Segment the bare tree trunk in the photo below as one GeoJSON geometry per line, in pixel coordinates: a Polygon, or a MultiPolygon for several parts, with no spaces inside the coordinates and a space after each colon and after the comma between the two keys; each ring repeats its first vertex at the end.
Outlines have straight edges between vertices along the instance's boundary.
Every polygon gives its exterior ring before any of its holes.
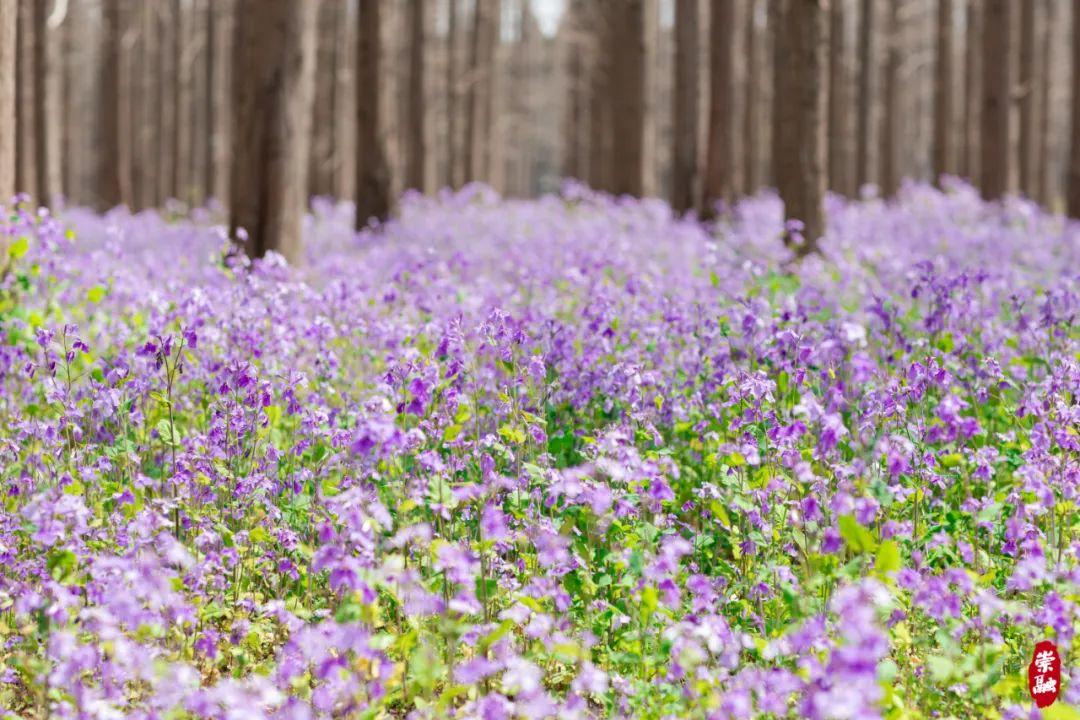
{"type": "Polygon", "coordinates": [[[236,238],[241,227],[248,234],[243,249],[254,258],[275,250],[296,264],[302,259],[300,234],[305,207],[307,157],[314,69],[315,4],[290,0],[239,0],[234,31],[233,93],[235,101],[229,225],[231,235],[236,238]]]}
{"type": "Polygon", "coordinates": [[[609,90],[612,74],[611,29],[604,1],[589,6],[589,23],[592,33],[589,103],[589,152],[588,171],[589,183],[596,189],[610,191],[612,186],[612,110],[609,90]]]}
{"type": "Polygon", "coordinates": [[[16,84],[15,79],[17,70],[16,53],[18,17],[18,0],[0,0],[0,205],[7,205],[16,191],[15,178],[16,152],[16,84]]]}
{"type": "Polygon", "coordinates": [[[829,186],[835,192],[847,195],[851,194],[850,180],[851,170],[848,88],[849,74],[845,52],[845,31],[844,2],[840,0],[833,0],[830,9],[829,47],[829,109],[828,128],[829,186]]]}
{"type": "Polygon", "coordinates": [[[32,0],[19,0],[17,28],[16,35],[17,70],[16,81],[16,187],[18,191],[33,194],[37,193],[37,178],[34,155],[36,126],[34,115],[34,72],[33,41],[34,33],[32,0]]]}
{"type": "Polygon", "coordinates": [[[360,0],[357,23],[356,88],[357,135],[356,226],[362,230],[372,220],[383,222],[389,217],[391,200],[389,170],[379,121],[381,102],[380,82],[382,55],[381,30],[382,0],[360,0]]]}
{"type": "Polygon", "coordinates": [[[426,191],[425,173],[426,161],[424,76],[425,72],[424,44],[425,28],[425,0],[409,0],[409,42],[408,109],[406,136],[407,159],[405,183],[407,187],[422,192],[426,191]]]}
{"type": "Polygon", "coordinates": [[[1043,80],[1039,85],[1040,96],[1039,101],[1040,109],[1037,176],[1039,201],[1045,207],[1050,208],[1052,204],[1050,176],[1051,170],[1051,102],[1052,68],[1056,15],[1056,0],[1049,0],[1045,4],[1041,50],[1041,59],[1040,68],[1043,80]]]}
{"type": "Polygon", "coordinates": [[[1017,157],[1019,191],[1029,197],[1034,197],[1037,191],[1035,176],[1037,154],[1035,146],[1035,113],[1038,99],[1037,88],[1047,80],[1044,76],[1041,84],[1035,73],[1036,13],[1036,1],[1021,2],[1019,68],[1019,137],[1017,157]]]}
{"type": "Polygon", "coordinates": [[[983,197],[988,200],[1000,199],[1008,190],[1010,149],[1009,118],[1010,73],[1008,60],[1010,47],[1009,36],[1010,23],[1009,0],[986,0],[983,36],[983,108],[981,124],[981,188],[983,197]]]}
{"type": "Polygon", "coordinates": [[[188,27],[190,20],[186,17],[183,0],[171,0],[174,43],[173,49],[175,53],[174,64],[176,74],[174,83],[173,120],[174,141],[173,156],[173,198],[187,200],[189,193],[188,164],[187,160],[190,153],[190,135],[186,130],[189,124],[190,82],[189,32],[188,27]]]}
{"type": "Polygon", "coordinates": [[[885,33],[887,42],[884,78],[884,108],[880,149],[881,167],[880,171],[882,195],[886,197],[894,195],[899,186],[897,122],[901,104],[900,99],[899,76],[901,57],[901,43],[903,37],[901,11],[900,7],[902,0],[888,0],[889,4],[888,24],[885,33]]]}
{"type": "Polygon", "coordinates": [[[587,102],[588,92],[584,38],[586,30],[581,2],[574,2],[568,9],[570,30],[566,45],[567,61],[568,105],[564,133],[566,138],[562,172],[564,176],[581,180],[587,180],[587,102]]]}
{"type": "Polygon", "coordinates": [[[175,14],[178,3],[157,3],[155,7],[158,27],[160,54],[158,84],[161,98],[160,123],[158,134],[158,185],[159,203],[178,197],[178,156],[180,129],[177,104],[179,96],[179,69],[180,53],[179,17],[175,14]]]}
{"type": "Polygon", "coordinates": [[[803,244],[794,244],[790,227],[783,237],[798,257],[816,251],[818,241],[825,232],[824,200],[826,181],[826,101],[828,24],[826,0],[783,0],[778,39],[784,47],[783,62],[774,71],[780,76],[777,108],[785,131],[778,138],[776,166],[778,190],[784,204],[786,222],[801,221],[803,244]]]}
{"type": "Polygon", "coordinates": [[[859,44],[859,88],[856,149],[857,181],[859,187],[873,181],[871,138],[873,99],[873,79],[875,64],[875,53],[874,34],[876,29],[874,19],[875,0],[861,0],[859,44]]]}
{"type": "Polygon", "coordinates": [[[229,92],[231,73],[230,42],[234,22],[232,0],[211,0],[209,9],[211,13],[210,20],[211,29],[208,41],[212,55],[207,70],[207,80],[209,91],[207,101],[207,124],[210,135],[208,146],[207,170],[208,175],[204,182],[207,192],[224,207],[228,207],[230,135],[231,126],[229,92]]]}
{"type": "Polygon", "coordinates": [[[500,15],[500,0],[476,0],[470,50],[469,86],[466,112],[465,145],[464,155],[465,163],[465,182],[480,180],[489,182],[492,170],[485,144],[490,143],[493,118],[495,49],[498,42],[498,19],[500,15]]]}
{"type": "Polygon", "coordinates": [[[209,190],[204,184],[207,174],[205,163],[208,158],[210,129],[207,125],[208,116],[204,108],[210,93],[207,84],[208,74],[206,69],[207,55],[210,42],[207,25],[208,15],[206,5],[211,0],[190,0],[188,49],[189,71],[188,115],[189,119],[188,178],[189,187],[188,202],[192,205],[204,203],[209,190]]]}
{"type": "Polygon", "coordinates": [[[48,62],[47,45],[47,7],[45,2],[39,0],[32,3],[33,46],[33,97],[34,137],[34,160],[37,184],[34,193],[39,204],[44,205],[52,202],[52,190],[49,183],[48,130],[50,125],[46,107],[47,97],[47,89],[52,70],[48,62]]]}
{"type": "Polygon", "coordinates": [[[717,214],[717,205],[730,203],[733,195],[734,145],[733,109],[734,89],[734,43],[735,27],[734,4],[729,0],[713,0],[711,7],[710,42],[710,96],[708,130],[708,142],[701,212],[704,219],[711,219],[717,214]]]}
{"type": "Polygon", "coordinates": [[[936,41],[934,104],[933,172],[935,183],[940,183],[942,176],[954,172],[953,161],[953,138],[952,134],[953,60],[953,27],[952,0],[937,0],[936,41]]]}
{"type": "Polygon", "coordinates": [[[161,90],[158,80],[160,72],[158,65],[161,59],[157,31],[158,27],[155,3],[142,3],[138,9],[139,35],[139,61],[136,66],[140,121],[137,127],[138,156],[137,161],[141,180],[136,183],[137,202],[140,207],[155,207],[161,202],[158,185],[159,175],[155,160],[160,141],[157,134],[161,126],[161,90]]]}
{"type": "Polygon", "coordinates": [[[745,52],[747,60],[743,129],[744,159],[744,193],[749,195],[758,191],[761,182],[759,169],[760,161],[759,132],[758,124],[760,117],[759,107],[760,101],[759,85],[761,72],[756,21],[757,7],[757,0],[747,0],[745,23],[745,52]]]}
{"type": "Polygon", "coordinates": [[[612,133],[614,148],[612,190],[613,194],[639,197],[644,193],[645,173],[644,158],[646,99],[646,67],[645,0],[625,0],[617,5],[612,5],[609,19],[614,35],[618,40],[613,46],[612,78],[610,83],[613,116],[612,133]]]}
{"type": "Polygon", "coordinates": [[[979,155],[978,151],[980,124],[981,52],[980,46],[982,14],[979,8],[979,0],[968,0],[967,9],[965,43],[965,72],[964,99],[965,103],[964,118],[964,138],[962,162],[962,172],[972,183],[976,182],[979,172],[979,155]]]}
{"type": "Polygon", "coordinates": [[[98,131],[99,135],[96,150],[95,206],[100,210],[106,210],[122,203],[120,167],[121,145],[119,78],[121,71],[121,50],[123,22],[120,0],[106,0],[103,5],[103,21],[101,55],[99,65],[98,131]]]}
{"type": "Polygon", "coordinates": [[[459,9],[458,0],[448,0],[447,10],[448,14],[448,22],[446,42],[446,60],[445,95],[447,122],[447,137],[446,141],[447,163],[445,182],[448,187],[456,188],[460,181],[459,157],[458,100],[458,63],[459,9]]]}
{"type": "Polygon", "coordinates": [[[1080,218],[1080,41],[1076,40],[1080,37],[1080,0],[1072,0],[1073,20],[1072,64],[1074,69],[1071,74],[1071,118],[1070,151],[1067,184],[1067,214],[1073,218],[1080,218]]]}
{"type": "Polygon", "coordinates": [[[336,26],[339,21],[336,16],[336,6],[343,0],[319,0],[317,28],[316,71],[313,110],[312,141],[308,173],[309,187],[306,193],[310,196],[330,195],[332,191],[334,141],[336,70],[335,44],[336,26]]]}
{"type": "Polygon", "coordinates": [[[675,11],[675,45],[674,86],[672,112],[674,146],[672,160],[672,208],[681,214],[694,207],[697,176],[698,146],[697,138],[698,124],[698,35],[700,16],[697,0],[676,0],[675,11]]]}

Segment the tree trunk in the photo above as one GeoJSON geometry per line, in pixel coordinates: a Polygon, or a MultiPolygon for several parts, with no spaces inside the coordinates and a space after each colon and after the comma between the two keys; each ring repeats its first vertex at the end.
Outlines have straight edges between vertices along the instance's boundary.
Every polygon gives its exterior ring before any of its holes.
{"type": "Polygon", "coordinates": [[[942,176],[954,173],[953,160],[952,112],[953,84],[953,49],[952,45],[953,31],[952,0],[938,0],[937,5],[934,104],[933,173],[935,183],[940,183],[942,176]]]}
{"type": "Polygon", "coordinates": [[[424,76],[425,72],[424,42],[426,17],[425,0],[409,0],[409,52],[408,105],[406,136],[407,159],[405,183],[407,188],[415,189],[422,193],[426,191],[425,173],[426,163],[425,116],[424,76]]]}
{"type": "Polygon", "coordinates": [[[467,98],[464,159],[465,163],[465,182],[490,180],[492,170],[487,145],[493,141],[491,134],[493,117],[492,112],[494,100],[494,71],[495,51],[498,40],[498,19],[500,15],[500,0],[476,0],[470,50],[468,94],[467,98]]]}
{"type": "Polygon", "coordinates": [[[381,32],[381,18],[382,0],[361,0],[358,6],[356,68],[356,138],[357,176],[355,185],[356,197],[356,228],[363,229],[372,220],[383,222],[389,217],[391,204],[389,169],[380,128],[381,95],[380,86],[382,53],[381,32]]]}
{"type": "Polygon", "coordinates": [[[96,158],[95,205],[101,212],[122,203],[120,167],[121,143],[119,80],[121,71],[122,17],[120,0],[106,0],[103,4],[101,51],[99,62],[98,132],[99,138],[96,144],[96,158]]]}
{"type": "Polygon", "coordinates": [[[139,61],[136,66],[139,101],[139,112],[142,120],[137,127],[138,156],[137,161],[140,173],[140,180],[136,185],[137,202],[140,207],[148,208],[157,206],[161,201],[158,186],[159,175],[155,160],[160,141],[158,134],[161,124],[161,90],[158,80],[160,72],[158,65],[161,59],[159,48],[158,28],[155,3],[145,3],[139,5],[139,61]]]}
{"type": "Polygon", "coordinates": [[[612,111],[608,89],[611,81],[612,58],[609,19],[604,3],[600,2],[588,7],[592,40],[590,68],[589,108],[588,175],[590,185],[595,189],[607,191],[611,190],[612,152],[612,111]]]}
{"type": "Polygon", "coordinates": [[[679,213],[686,212],[694,206],[697,175],[698,150],[697,146],[698,118],[698,49],[699,9],[697,0],[676,0],[675,11],[675,45],[674,86],[672,112],[673,131],[672,182],[672,208],[679,213]]]}
{"type": "Polygon", "coordinates": [[[617,195],[641,196],[644,192],[645,174],[644,158],[646,99],[646,65],[645,0],[626,0],[610,7],[609,22],[617,42],[613,44],[612,78],[610,84],[613,117],[612,132],[614,147],[612,192],[617,195]]]}
{"type": "Polygon", "coordinates": [[[33,35],[32,39],[33,57],[33,99],[34,137],[34,160],[37,184],[33,191],[39,204],[44,205],[50,204],[52,200],[52,191],[49,181],[49,161],[48,154],[49,140],[48,131],[50,123],[47,113],[47,89],[52,69],[48,63],[47,44],[47,4],[41,0],[32,3],[32,13],[33,35]]]}
{"type": "Polygon", "coordinates": [[[712,219],[718,211],[718,204],[729,204],[733,197],[734,144],[733,110],[734,88],[734,35],[735,27],[734,4],[729,0],[713,0],[711,7],[710,36],[710,96],[708,128],[708,142],[701,212],[704,219],[712,219]]]}
{"type": "Polygon", "coordinates": [[[7,206],[16,191],[15,180],[16,150],[16,78],[17,64],[16,59],[18,0],[0,0],[0,206],[7,206]]]}
{"type": "Polygon", "coordinates": [[[223,207],[228,207],[230,130],[231,130],[229,87],[231,75],[230,40],[232,36],[232,26],[235,21],[231,0],[211,0],[210,15],[211,34],[210,39],[211,60],[207,67],[209,92],[207,100],[207,124],[210,135],[208,146],[206,189],[223,207]]]}
{"type": "Polygon", "coordinates": [[[306,193],[310,196],[331,195],[333,184],[334,128],[336,113],[335,97],[336,83],[335,71],[336,67],[335,46],[336,26],[339,21],[336,15],[336,6],[343,0],[319,0],[317,28],[316,70],[313,109],[311,151],[309,158],[309,187],[306,193]]]}
{"type": "Polygon", "coordinates": [[[980,46],[982,14],[979,5],[979,0],[968,0],[965,39],[965,72],[964,99],[965,105],[963,125],[964,129],[964,138],[962,162],[962,172],[972,183],[976,182],[979,172],[979,160],[978,147],[980,127],[981,50],[980,46]]]}
{"type": "Polygon", "coordinates": [[[34,57],[33,53],[34,33],[32,0],[19,0],[16,39],[17,66],[16,85],[16,185],[17,191],[37,195],[37,176],[34,155],[36,127],[34,115],[34,57]]]}
{"type": "Polygon", "coordinates": [[[760,117],[759,107],[760,101],[759,87],[761,71],[758,44],[758,36],[756,20],[757,8],[757,0],[747,0],[745,23],[745,51],[747,62],[745,93],[743,133],[744,155],[744,193],[748,195],[756,193],[760,186],[760,176],[759,167],[760,161],[759,130],[758,125],[760,117]]]}
{"type": "Polygon", "coordinates": [[[447,132],[446,145],[447,161],[445,181],[447,187],[456,188],[460,182],[459,160],[458,99],[458,37],[459,11],[458,0],[448,0],[448,21],[446,41],[446,62],[445,93],[447,132]]]}
{"type": "Polygon", "coordinates": [[[1037,176],[1039,201],[1045,208],[1051,208],[1052,204],[1050,175],[1051,171],[1051,78],[1056,16],[1056,0],[1051,0],[1045,3],[1045,12],[1043,18],[1043,26],[1040,69],[1044,80],[1039,85],[1039,102],[1040,108],[1037,176]]]}
{"type": "Polygon", "coordinates": [[[871,134],[873,102],[873,79],[875,64],[875,53],[874,34],[875,30],[874,15],[876,0],[862,0],[861,5],[859,43],[859,88],[856,147],[857,182],[860,187],[873,181],[871,134]]]}
{"type": "Polygon", "coordinates": [[[783,62],[774,70],[780,76],[777,108],[785,131],[780,134],[777,149],[777,181],[779,193],[785,208],[785,220],[789,224],[783,238],[798,257],[816,251],[818,241],[825,232],[824,200],[826,181],[826,59],[828,35],[827,0],[783,0],[778,39],[784,47],[783,62]],[[791,221],[801,221],[803,243],[795,243],[791,221]]]}
{"type": "Polygon", "coordinates": [[[243,249],[253,258],[274,250],[295,264],[301,260],[301,229],[305,206],[307,158],[314,66],[315,4],[290,0],[239,0],[234,31],[234,121],[229,223],[231,235],[236,238],[241,227],[248,234],[243,249]]]}
{"type": "Polygon", "coordinates": [[[1080,0],[1072,0],[1073,20],[1072,64],[1074,69],[1071,74],[1071,118],[1070,151],[1067,185],[1067,214],[1073,218],[1080,218],[1080,69],[1080,43],[1080,14],[1080,0]]]}
{"type": "Polygon", "coordinates": [[[901,105],[900,98],[899,76],[901,57],[901,44],[903,36],[901,12],[900,7],[902,0],[889,0],[889,17],[885,35],[887,42],[884,78],[884,108],[880,149],[881,167],[880,171],[882,195],[889,198],[896,193],[899,184],[897,123],[901,105]]]}
{"type": "Polygon", "coordinates": [[[835,192],[846,195],[852,194],[850,183],[851,166],[848,91],[849,76],[845,52],[845,30],[844,3],[840,0],[833,0],[830,9],[829,46],[829,107],[828,128],[829,186],[835,192]]]}
{"type": "Polygon", "coordinates": [[[1010,147],[1009,124],[1009,103],[1010,89],[1009,56],[1010,0],[986,0],[983,34],[983,107],[981,123],[981,170],[980,174],[983,199],[992,200],[1001,198],[1008,190],[1010,147]]]}
{"type": "Polygon", "coordinates": [[[566,138],[562,170],[563,176],[580,180],[587,180],[587,103],[588,91],[584,43],[585,27],[581,2],[574,2],[568,9],[570,30],[566,45],[566,67],[568,102],[564,133],[566,138]]]}
{"type": "MultiPolygon", "coordinates": [[[[1036,12],[1036,1],[1021,2],[1019,68],[1019,133],[1017,153],[1018,173],[1018,183],[1020,192],[1029,197],[1034,197],[1037,191],[1035,176],[1037,154],[1035,146],[1035,114],[1038,98],[1037,89],[1041,84],[1035,73],[1036,12]]],[[[1046,82],[1045,76],[1042,82],[1046,82]]]]}

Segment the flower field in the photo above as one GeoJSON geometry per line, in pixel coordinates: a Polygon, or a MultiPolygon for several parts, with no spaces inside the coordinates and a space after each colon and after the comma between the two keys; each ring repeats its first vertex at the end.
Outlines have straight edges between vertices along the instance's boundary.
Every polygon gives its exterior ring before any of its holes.
{"type": "Polygon", "coordinates": [[[349,207],[322,204],[307,221],[302,271],[268,259],[247,270],[207,211],[182,218],[70,210],[56,218],[25,208],[7,224],[0,305],[0,472],[0,717],[53,718],[895,718],[1080,718],[1080,229],[1019,200],[986,206],[970,187],[907,186],[895,202],[830,200],[825,255],[787,266],[777,199],[745,200],[715,234],[674,218],[662,202],[614,201],[569,184],[561,196],[532,201],[500,200],[478,186],[438,198],[407,197],[400,218],[378,232],[353,233],[349,207]],[[1054,641],[1062,658],[1061,698],[1050,708],[1034,711],[1025,676],[1034,646],[1054,641]]]}

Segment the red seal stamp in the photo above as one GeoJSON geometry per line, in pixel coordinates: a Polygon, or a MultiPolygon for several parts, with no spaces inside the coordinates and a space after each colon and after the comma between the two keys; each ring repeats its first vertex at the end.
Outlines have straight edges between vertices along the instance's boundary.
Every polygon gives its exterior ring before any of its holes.
{"type": "Polygon", "coordinates": [[[1061,659],[1056,647],[1051,641],[1041,641],[1036,645],[1031,662],[1028,668],[1028,682],[1029,692],[1037,707],[1042,708],[1047,707],[1056,701],[1060,692],[1061,672],[1061,659]]]}

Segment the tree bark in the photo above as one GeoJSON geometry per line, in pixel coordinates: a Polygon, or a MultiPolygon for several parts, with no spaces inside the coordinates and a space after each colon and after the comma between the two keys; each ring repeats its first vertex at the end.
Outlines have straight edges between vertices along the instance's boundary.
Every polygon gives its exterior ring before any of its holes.
{"type": "Polygon", "coordinates": [[[207,82],[210,89],[207,101],[207,124],[210,135],[208,146],[207,170],[208,175],[204,182],[207,192],[224,207],[228,207],[230,134],[231,128],[229,89],[231,75],[230,42],[234,22],[232,0],[210,0],[210,46],[211,56],[207,71],[207,82]]]}
{"type": "Polygon", "coordinates": [[[1072,21],[1073,26],[1072,60],[1074,69],[1071,75],[1071,117],[1070,152],[1067,185],[1067,214],[1073,218],[1080,218],[1080,70],[1080,41],[1076,41],[1080,36],[1080,0],[1073,0],[1072,5],[1073,17],[1072,21]]]}
{"type": "Polygon", "coordinates": [[[861,0],[859,44],[859,95],[858,102],[856,150],[857,182],[860,187],[873,181],[871,134],[873,103],[873,74],[876,66],[874,36],[875,29],[874,12],[876,0],[861,0]]]}
{"type": "Polygon", "coordinates": [[[884,197],[890,197],[896,193],[899,184],[897,123],[901,105],[900,101],[899,70],[900,72],[902,32],[900,7],[902,0],[889,0],[889,17],[885,35],[887,43],[884,76],[884,108],[880,146],[881,170],[881,190],[884,197]]]}
{"type": "Polygon", "coordinates": [[[1039,86],[1040,97],[1039,102],[1040,108],[1037,176],[1039,201],[1045,207],[1050,208],[1052,204],[1051,179],[1051,85],[1052,59],[1054,55],[1054,33],[1056,18],[1056,0],[1049,0],[1044,6],[1043,26],[1040,67],[1043,79],[1039,86]]]}
{"type": "MultiPolygon", "coordinates": [[[[1021,2],[1019,65],[1018,89],[1019,93],[1019,133],[1017,153],[1018,175],[1018,184],[1020,192],[1030,197],[1034,197],[1037,191],[1035,176],[1037,154],[1035,146],[1035,113],[1038,99],[1037,88],[1042,84],[1035,75],[1036,12],[1036,1],[1021,2]]],[[[1041,82],[1046,82],[1045,76],[1041,82]]]]}
{"type": "Polygon", "coordinates": [[[337,27],[336,6],[343,0],[318,0],[320,6],[318,10],[315,87],[314,91],[312,141],[308,173],[309,187],[307,193],[310,197],[328,195],[333,192],[333,166],[335,150],[334,133],[336,113],[336,63],[335,40],[337,27]]]}
{"type": "Polygon", "coordinates": [[[494,71],[495,51],[498,40],[498,25],[497,20],[500,16],[500,0],[476,0],[470,48],[469,77],[466,117],[464,160],[465,164],[465,182],[476,181],[490,181],[492,170],[487,146],[491,141],[492,110],[494,103],[494,71]]]}
{"type": "Polygon", "coordinates": [[[103,4],[101,51],[99,63],[98,131],[99,137],[96,149],[95,205],[101,212],[122,203],[120,166],[121,146],[119,79],[121,71],[122,11],[119,0],[106,0],[103,4]]]}
{"type": "Polygon", "coordinates": [[[425,0],[409,0],[409,58],[408,97],[409,109],[407,115],[406,142],[407,158],[405,182],[407,188],[415,189],[422,193],[426,191],[426,161],[425,114],[426,103],[424,94],[425,56],[424,50],[425,22],[426,17],[425,0]]]}
{"type": "Polygon", "coordinates": [[[697,140],[698,126],[698,47],[699,9],[697,0],[676,0],[675,11],[675,43],[674,86],[672,112],[673,131],[672,168],[672,208],[680,214],[694,207],[697,178],[698,144],[697,140]]]}
{"type": "Polygon", "coordinates": [[[458,110],[458,59],[459,11],[458,0],[448,0],[448,21],[446,41],[446,62],[445,93],[447,132],[446,145],[447,161],[445,182],[447,187],[456,188],[460,184],[458,110]]]}
{"type": "Polygon", "coordinates": [[[965,71],[964,100],[965,104],[963,125],[964,129],[964,139],[962,160],[961,164],[964,175],[973,183],[977,182],[979,171],[979,155],[978,151],[980,127],[981,50],[980,40],[981,36],[982,14],[978,0],[968,0],[967,9],[965,43],[965,71]]]}
{"type": "Polygon", "coordinates": [[[710,38],[710,94],[707,155],[703,181],[702,216],[706,220],[715,217],[717,205],[730,203],[733,195],[734,153],[733,101],[734,97],[734,33],[735,27],[734,4],[729,0],[713,0],[711,7],[710,38]]]}
{"type": "Polygon", "coordinates": [[[356,133],[357,176],[355,185],[356,197],[356,228],[363,229],[372,220],[383,222],[389,217],[391,204],[389,170],[380,123],[381,96],[380,81],[382,56],[381,23],[382,0],[360,0],[358,11],[357,28],[356,77],[356,110],[357,114],[356,133]]]}
{"type": "Polygon", "coordinates": [[[18,10],[18,0],[0,0],[0,206],[8,205],[16,190],[15,182],[16,146],[16,85],[15,78],[17,69],[16,56],[16,41],[18,10]]]}
{"type": "Polygon", "coordinates": [[[983,105],[981,122],[980,155],[980,165],[981,189],[983,198],[989,200],[999,199],[1008,191],[1010,155],[1009,116],[1010,78],[1008,57],[1010,49],[1009,37],[1010,21],[1010,0],[986,0],[983,34],[982,56],[983,74],[983,105]]]}
{"type": "Polygon", "coordinates": [[[49,180],[49,159],[48,155],[50,122],[47,113],[47,88],[53,71],[48,62],[47,43],[47,6],[43,0],[36,0],[32,5],[32,15],[33,35],[32,39],[33,73],[34,161],[36,173],[36,186],[33,191],[38,203],[46,206],[52,202],[52,191],[49,180]]]}
{"type": "Polygon", "coordinates": [[[783,62],[774,71],[779,75],[777,107],[785,131],[778,138],[776,167],[778,190],[784,205],[788,230],[784,235],[785,242],[799,257],[817,250],[817,242],[825,232],[824,198],[826,183],[826,102],[828,22],[828,0],[781,0],[782,6],[778,39],[784,47],[783,62]],[[793,242],[792,221],[801,221],[803,243],[793,242]]]}
{"type": "Polygon", "coordinates": [[[845,52],[845,31],[844,2],[840,0],[833,0],[830,9],[829,46],[829,80],[828,84],[829,102],[828,132],[829,186],[835,192],[846,195],[852,194],[850,178],[851,173],[849,105],[848,100],[849,74],[845,52]]]}
{"type": "Polygon", "coordinates": [[[953,92],[953,27],[952,0],[938,0],[937,5],[934,104],[933,171],[935,183],[940,183],[942,176],[955,172],[953,164],[952,104],[953,92]]]}
{"type": "Polygon", "coordinates": [[[643,196],[645,180],[645,158],[646,70],[645,0],[625,0],[610,7],[609,22],[617,42],[613,44],[612,76],[610,85],[613,117],[612,132],[614,147],[612,192],[617,195],[643,196]]]}
{"type": "Polygon", "coordinates": [[[756,18],[757,0],[747,0],[745,22],[745,52],[747,60],[744,111],[743,138],[744,150],[744,193],[748,195],[756,193],[760,186],[760,161],[759,128],[760,114],[759,110],[760,98],[759,86],[761,72],[756,18]]]}
{"type": "Polygon", "coordinates": [[[19,0],[16,39],[17,67],[16,82],[16,187],[18,191],[37,195],[37,176],[34,151],[35,147],[36,124],[34,116],[34,93],[35,89],[33,44],[34,30],[32,0],[19,0]]]}
{"type": "Polygon", "coordinates": [[[231,235],[236,238],[241,227],[247,232],[244,250],[254,258],[276,250],[292,263],[301,262],[301,229],[305,206],[307,158],[314,66],[315,4],[290,0],[240,0],[234,30],[234,61],[233,92],[235,101],[229,225],[231,235]]]}

